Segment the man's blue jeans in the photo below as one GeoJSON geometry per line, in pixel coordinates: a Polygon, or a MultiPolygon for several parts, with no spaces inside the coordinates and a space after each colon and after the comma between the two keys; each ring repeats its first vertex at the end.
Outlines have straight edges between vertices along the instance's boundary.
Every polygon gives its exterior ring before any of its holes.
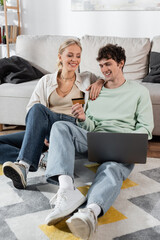
{"type": "MultiPolygon", "coordinates": [[[[51,183],[58,184],[58,176],[63,174],[71,176],[74,180],[74,169],[75,155],[78,151],[78,153],[87,156],[88,147],[87,144],[87,131],[69,122],[60,122],[55,123],[52,127],[50,135],[50,144],[47,164],[46,175],[47,181],[51,183]]],[[[114,162],[105,162],[99,166],[96,175],[92,184],[88,192],[87,199],[87,205],[92,203],[96,203],[100,206],[102,210],[102,214],[106,213],[117,197],[120,192],[121,187],[123,182],[128,176],[132,170],[134,166],[133,164],[125,164],[114,162]]]]}
{"type": "Polygon", "coordinates": [[[39,162],[41,153],[45,150],[44,141],[45,138],[49,138],[51,126],[57,121],[61,120],[66,121],[70,121],[75,124],[75,118],[64,114],[60,114],[52,112],[48,108],[41,104],[35,104],[30,110],[27,115],[26,120],[26,128],[25,132],[17,133],[4,136],[0,136],[0,162],[3,163],[7,161],[12,161],[12,162],[16,161],[23,160],[31,165],[30,171],[36,171],[38,167],[39,162]]]}

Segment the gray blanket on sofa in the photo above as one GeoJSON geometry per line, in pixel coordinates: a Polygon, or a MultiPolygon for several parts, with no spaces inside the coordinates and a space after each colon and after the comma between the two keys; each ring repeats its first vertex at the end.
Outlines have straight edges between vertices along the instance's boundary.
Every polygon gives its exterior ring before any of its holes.
{"type": "Polygon", "coordinates": [[[16,84],[33,80],[41,78],[44,74],[40,71],[31,65],[29,62],[22,58],[17,56],[12,56],[12,57],[0,59],[0,84],[5,83],[11,83],[16,84]]]}

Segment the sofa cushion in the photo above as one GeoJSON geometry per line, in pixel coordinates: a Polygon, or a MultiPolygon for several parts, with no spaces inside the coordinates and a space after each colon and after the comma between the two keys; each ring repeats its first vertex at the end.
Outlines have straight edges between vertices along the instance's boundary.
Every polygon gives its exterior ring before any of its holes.
{"type": "Polygon", "coordinates": [[[152,43],[151,52],[156,52],[160,53],[160,36],[156,36],[152,39],[152,43]]]}
{"type": "Polygon", "coordinates": [[[38,81],[39,80],[33,80],[33,81],[17,84],[5,83],[0,85],[0,113],[1,111],[0,119],[0,123],[2,124],[21,125],[25,125],[26,107],[29,101],[31,95],[38,81]]]}
{"type": "Polygon", "coordinates": [[[156,83],[160,83],[160,36],[157,36],[153,38],[152,43],[150,58],[150,62],[149,65],[150,71],[148,75],[143,79],[143,82],[149,82],[156,83]]]}
{"type": "Polygon", "coordinates": [[[26,82],[18,84],[5,83],[1,85],[0,86],[0,97],[5,97],[10,98],[14,97],[15,98],[30,98],[33,91],[38,81],[39,80],[32,80],[34,81],[26,82]]]}
{"type": "Polygon", "coordinates": [[[141,82],[142,85],[146,87],[149,91],[153,106],[155,103],[155,105],[159,105],[160,107],[160,84],[156,83],[154,84],[147,82],[141,82]]]}
{"type": "Polygon", "coordinates": [[[149,38],[127,38],[113,37],[91,36],[85,36],[81,38],[82,48],[82,58],[80,67],[81,71],[90,71],[98,75],[102,76],[97,60],[96,62],[96,58],[98,54],[98,50],[102,47],[109,43],[121,45],[125,50],[126,52],[126,63],[124,69],[124,74],[126,79],[131,80],[139,80],[143,78],[147,75],[148,71],[148,56],[150,49],[150,42],[149,38]]]}
{"type": "Polygon", "coordinates": [[[73,38],[77,39],[76,37],[64,36],[44,35],[33,35],[35,36],[29,35],[21,35],[17,37],[16,46],[16,55],[17,55],[29,61],[33,66],[37,68],[45,74],[55,72],[57,68],[57,64],[58,52],[59,47],[66,39],[73,38]]]}

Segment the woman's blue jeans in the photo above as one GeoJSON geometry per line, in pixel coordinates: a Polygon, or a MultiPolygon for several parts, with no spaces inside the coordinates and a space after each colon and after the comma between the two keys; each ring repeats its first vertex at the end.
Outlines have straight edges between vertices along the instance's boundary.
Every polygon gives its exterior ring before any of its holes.
{"type": "MultiPolygon", "coordinates": [[[[58,184],[58,175],[70,175],[74,180],[74,171],[75,155],[77,152],[86,156],[88,151],[87,140],[87,131],[69,122],[60,122],[55,123],[52,127],[50,135],[50,144],[47,164],[46,175],[47,181],[51,183],[58,184]]],[[[87,205],[92,203],[96,203],[100,206],[102,210],[102,214],[106,213],[117,197],[120,192],[121,187],[123,182],[128,176],[132,170],[134,166],[133,164],[125,164],[114,162],[105,162],[99,166],[96,175],[92,184],[88,192],[87,199],[87,205]]]]}
{"type": "Polygon", "coordinates": [[[20,132],[11,134],[5,135],[0,136],[0,164],[2,164],[6,162],[7,161],[15,162],[16,158],[17,159],[22,143],[25,131],[20,132]]]}
{"type": "Polygon", "coordinates": [[[25,132],[23,132],[2,136],[0,136],[0,162],[3,163],[7,161],[12,161],[12,162],[16,161],[23,160],[31,165],[30,171],[35,171],[37,170],[41,154],[45,150],[44,141],[45,138],[49,139],[50,131],[53,124],[57,121],[69,121],[76,124],[75,118],[64,114],[59,114],[53,112],[42,104],[35,104],[30,110],[27,115],[26,120],[26,128],[25,132]]]}

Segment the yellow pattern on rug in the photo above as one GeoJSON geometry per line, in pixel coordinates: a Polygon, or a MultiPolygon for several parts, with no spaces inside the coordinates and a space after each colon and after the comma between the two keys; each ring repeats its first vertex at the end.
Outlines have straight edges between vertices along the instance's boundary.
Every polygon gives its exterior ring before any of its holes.
{"type": "Polygon", "coordinates": [[[134,182],[127,178],[125,181],[124,179],[121,189],[126,189],[126,188],[138,186],[138,184],[134,182]]]}
{"type": "Polygon", "coordinates": [[[85,168],[86,167],[95,173],[96,173],[97,170],[100,164],[96,163],[94,164],[85,164],[85,168]]]}
{"type": "Polygon", "coordinates": [[[60,222],[52,226],[42,225],[39,226],[39,227],[45,234],[50,240],[79,240],[81,239],[76,237],[72,234],[71,234],[66,223],[65,222],[67,218],[64,219],[60,222]]]}
{"type": "MultiPolygon", "coordinates": [[[[76,237],[72,234],[71,234],[68,228],[66,223],[65,222],[67,218],[64,219],[58,223],[52,226],[42,225],[39,226],[39,227],[45,234],[50,240],[77,240],[81,239],[76,237]]],[[[98,220],[98,225],[102,225],[111,223],[126,219],[128,218],[114,208],[112,207],[111,207],[104,216],[100,217],[98,220]]]]}
{"type": "MultiPolygon", "coordinates": [[[[138,184],[134,182],[127,178],[126,181],[125,179],[122,185],[121,189],[125,189],[131,187],[138,186],[138,184]]],[[[97,163],[93,164],[86,164],[85,167],[86,167],[95,173],[96,173],[97,169],[99,166],[99,164],[97,163]]]]}
{"type": "Polygon", "coordinates": [[[113,207],[109,207],[111,208],[106,212],[104,216],[100,217],[98,220],[98,225],[102,225],[111,223],[119,221],[126,219],[127,219],[127,217],[114,208],[113,207]]]}
{"type": "Polygon", "coordinates": [[[90,187],[89,185],[84,185],[86,186],[78,187],[78,188],[81,193],[85,196],[86,196],[90,187]]]}

